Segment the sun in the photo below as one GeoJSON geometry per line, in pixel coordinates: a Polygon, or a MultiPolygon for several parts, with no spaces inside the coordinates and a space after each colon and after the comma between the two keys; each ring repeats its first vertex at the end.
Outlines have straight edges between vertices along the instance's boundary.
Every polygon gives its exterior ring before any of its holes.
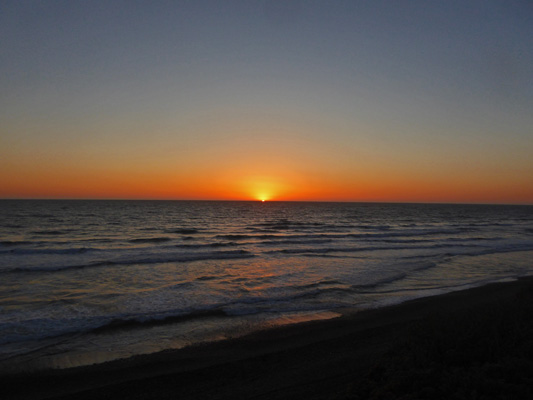
{"type": "Polygon", "coordinates": [[[262,193],[258,193],[254,196],[258,201],[263,202],[269,201],[272,197],[270,194],[263,191],[262,193]]]}
{"type": "Polygon", "coordinates": [[[249,192],[247,196],[249,200],[254,200],[262,203],[277,199],[278,199],[283,190],[283,184],[276,178],[268,176],[257,176],[253,175],[242,180],[242,184],[244,191],[249,192]]]}
{"type": "Polygon", "coordinates": [[[257,201],[264,202],[269,201],[272,197],[272,196],[271,192],[262,188],[259,190],[258,190],[254,196],[257,201]]]}

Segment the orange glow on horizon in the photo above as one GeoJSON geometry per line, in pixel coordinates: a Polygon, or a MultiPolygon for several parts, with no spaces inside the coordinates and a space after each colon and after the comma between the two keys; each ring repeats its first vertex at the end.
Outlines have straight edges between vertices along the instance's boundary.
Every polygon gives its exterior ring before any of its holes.
{"type": "Polygon", "coordinates": [[[533,184],[528,184],[528,177],[513,181],[502,179],[481,180],[465,179],[452,176],[397,175],[389,176],[380,171],[363,174],[333,174],[317,171],[302,172],[280,166],[272,167],[269,173],[259,170],[255,173],[238,165],[238,168],[221,169],[218,175],[211,170],[188,171],[180,173],[174,171],[163,173],[156,170],[133,170],[127,171],[67,169],[60,167],[36,170],[19,168],[16,174],[0,174],[0,198],[146,199],[205,200],[301,201],[421,202],[508,203],[533,204],[533,184]]]}
{"type": "Polygon", "coordinates": [[[465,203],[533,204],[533,147],[531,102],[530,25],[515,16],[517,9],[531,10],[525,5],[506,13],[492,6],[475,17],[481,37],[471,41],[472,19],[456,7],[438,5],[418,10],[421,16],[439,15],[439,24],[426,24],[426,18],[414,18],[408,29],[398,29],[409,13],[390,19],[398,10],[396,5],[381,7],[331,6],[325,16],[314,5],[298,7],[298,23],[282,27],[265,17],[262,6],[249,2],[222,7],[224,12],[204,12],[193,2],[169,2],[146,13],[143,5],[115,15],[115,7],[75,6],[66,13],[59,2],[48,2],[39,9],[39,23],[29,23],[36,16],[29,2],[14,2],[8,8],[12,21],[2,27],[4,85],[0,115],[0,199],[117,199],[266,201],[465,203]],[[57,26],[77,25],[67,41],[57,26]],[[110,32],[121,31],[103,46],[96,46],[110,32]],[[444,26],[453,27],[454,34],[441,41],[444,26]],[[92,23],[74,23],[84,12],[92,23]],[[497,40],[497,47],[477,46],[497,40]]]}

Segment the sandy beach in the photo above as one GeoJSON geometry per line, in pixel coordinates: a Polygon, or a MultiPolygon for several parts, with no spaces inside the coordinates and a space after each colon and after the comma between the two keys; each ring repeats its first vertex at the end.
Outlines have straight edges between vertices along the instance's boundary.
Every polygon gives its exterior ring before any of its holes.
{"type": "Polygon", "coordinates": [[[419,398],[527,398],[533,389],[533,278],[524,278],[517,281],[495,284],[412,301],[384,308],[353,313],[331,320],[310,322],[267,330],[236,339],[127,359],[88,367],[13,375],[5,374],[1,377],[2,399],[92,399],[96,398],[163,399],[172,398],[189,399],[281,399],[304,398],[308,399],[419,398]]]}

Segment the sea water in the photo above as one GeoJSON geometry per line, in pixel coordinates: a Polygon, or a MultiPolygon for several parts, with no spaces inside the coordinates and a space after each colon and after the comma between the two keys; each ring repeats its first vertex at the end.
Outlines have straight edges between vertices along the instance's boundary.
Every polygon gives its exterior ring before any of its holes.
{"type": "Polygon", "coordinates": [[[338,316],[340,310],[374,308],[415,298],[533,274],[533,206],[339,203],[167,201],[108,201],[0,200],[0,367],[9,370],[74,367],[233,337],[277,325],[338,316]]]}

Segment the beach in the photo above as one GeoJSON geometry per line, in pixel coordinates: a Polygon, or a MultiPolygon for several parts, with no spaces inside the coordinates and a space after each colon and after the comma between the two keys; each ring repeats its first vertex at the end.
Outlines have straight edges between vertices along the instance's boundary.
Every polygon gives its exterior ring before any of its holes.
{"type": "Polygon", "coordinates": [[[4,373],[1,379],[3,399],[84,399],[101,398],[160,399],[173,398],[236,399],[240,398],[281,399],[303,398],[308,399],[409,398],[526,398],[531,395],[533,363],[533,278],[527,277],[510,282],[498,283],[410,301],[397,305],[353,313],[348,310],[340,318],[290,325],[261,331],[236,339],[204,344],[85,367],[20,374],[4,373]]]}

